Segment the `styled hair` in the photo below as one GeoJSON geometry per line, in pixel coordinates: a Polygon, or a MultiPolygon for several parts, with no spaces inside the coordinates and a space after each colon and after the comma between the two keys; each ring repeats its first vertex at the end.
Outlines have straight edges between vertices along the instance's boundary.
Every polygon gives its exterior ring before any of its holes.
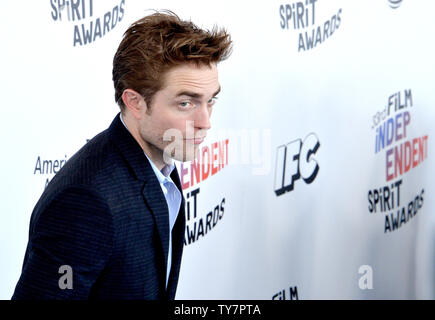
{"type": "Polygon", "coordinates": [[[125,89],[130,88],[141,94],[148,105],[151,105],[154,94],[163,87],[163,75],[171,68],[187,62],[191,62],[200,65],[210,65],[224,60],[231,54],[232,44],[230,36],[225,29],[219,29],[215,26],[211,31],[200,29],[190,21],[183,21],[174,13],[170,11],[164,11],[151,14],[133,23],[126,31],[114,57],[112,75],[115,91],[115,100],[123,111],[125,106],[122,100],[122,95],[125,89]]]}

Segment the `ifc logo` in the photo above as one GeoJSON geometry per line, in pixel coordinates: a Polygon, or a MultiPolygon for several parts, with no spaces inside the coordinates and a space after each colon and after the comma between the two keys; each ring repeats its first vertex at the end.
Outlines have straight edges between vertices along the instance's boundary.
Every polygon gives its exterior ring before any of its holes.
{"type": "Polygon", "coordinates": [[[399,6],[400,8],[400,6],[402,2],[402,0],[388,0],[389,4],[390,7],[394,9],[397,9],[399,6]]]}
{"type": "Polygon", "coordinates": [[[304,140],[298,139],[290,142],[284,145],[280,145],[277,149],[275,179],[275,183],[274,190],[277,196],[279,196],[294,189],[294,182],[302,177],[306,184],[310,184],[314,181],[319,171],[319,165],[312,155],[315,155],[320,146],[319,139],[315,133],[310,133],[304,140]]]}

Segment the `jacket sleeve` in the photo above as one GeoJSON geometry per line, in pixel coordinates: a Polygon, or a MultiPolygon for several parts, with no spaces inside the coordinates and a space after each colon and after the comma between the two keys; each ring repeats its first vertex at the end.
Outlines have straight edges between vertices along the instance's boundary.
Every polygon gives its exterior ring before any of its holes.
{"type": "Polygon", "coordinates": [[[103,271],[111,253],[114,233],[111,213],[105,200],[95,192],[86,187],[74,186],[61,191],[39,212],[34,215],[23,268],[12,299],[87,299],[99,275],[103,271]]]}

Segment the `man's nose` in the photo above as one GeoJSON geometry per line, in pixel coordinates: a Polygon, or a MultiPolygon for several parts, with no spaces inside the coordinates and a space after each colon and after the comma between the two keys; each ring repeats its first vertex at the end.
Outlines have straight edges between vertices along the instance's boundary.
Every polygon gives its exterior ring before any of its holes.
{"type": "Polygon", "coordinates": [[[196,111],[194,122],[194,126],[199,129],[203,129],[207,130],[211,128],[210,118],[211,114],[211,110],[207,105],[203,105],[199,108],[196,111]]]}

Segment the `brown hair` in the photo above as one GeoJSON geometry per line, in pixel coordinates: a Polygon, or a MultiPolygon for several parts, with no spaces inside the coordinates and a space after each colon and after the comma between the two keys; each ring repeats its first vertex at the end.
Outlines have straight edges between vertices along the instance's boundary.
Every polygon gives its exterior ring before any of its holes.
{"type": "Polygon", "coordinates": [[[200,29],[190,21],[183,21],[174,13],[169,11],[156,12],[133,23],[126,31],[114,57],[112,74],[115,90],[115,100],[123,111],[125,106],[121,98],[124,90],[128,88],[135,90],[143,96],[147,104],[151,105],[153,95],[163,87],[163,76],[166,71],[175,66],[188,62],[208,65],[219,62],[227,58],[231,53],[231,39],[226,30],[214,27],[212,31],[200,29]]]}

